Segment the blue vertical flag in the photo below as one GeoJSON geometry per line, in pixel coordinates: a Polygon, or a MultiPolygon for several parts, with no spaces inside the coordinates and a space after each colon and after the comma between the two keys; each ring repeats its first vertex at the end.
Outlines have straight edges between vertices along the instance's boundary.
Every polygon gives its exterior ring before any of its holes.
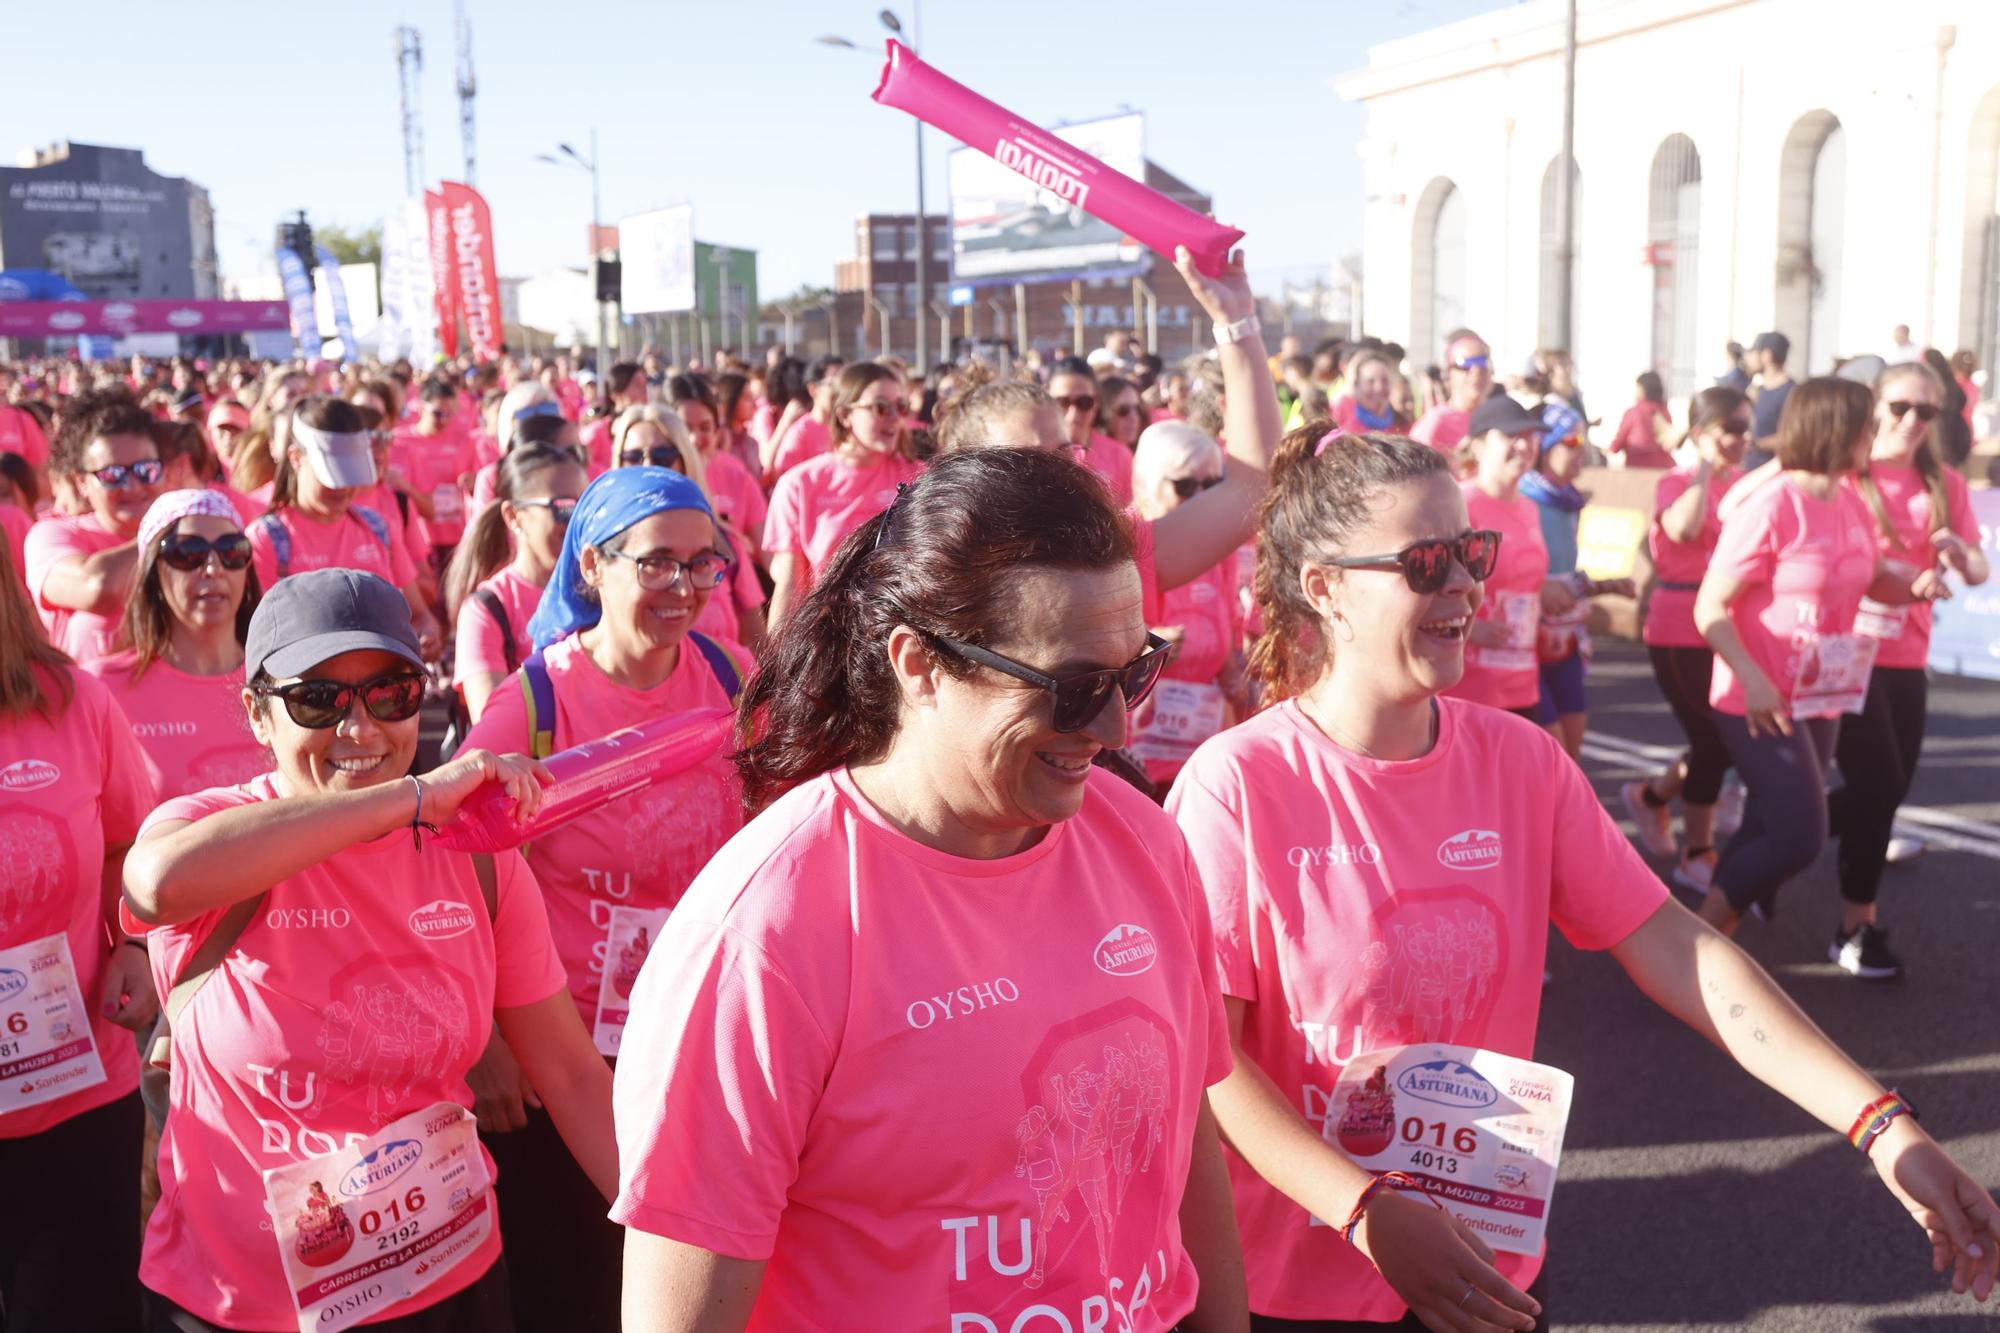
{"type": "Polygon", "coordinates": [[[344,360],[357,363],[360,357],[351,319],[339,262],[325,245],[316,245],[318,264],[327,282],[329,299],[335,323],[337,336],[342,346],[344,360]]]}
{"type": "Polygon", "coordinates": [[[290,306],[296,353],[302,359],[317,358],[321,352],[311,278],[297,252],[286,245],[277,250],[277,261],[285,295],[290,306]]]}

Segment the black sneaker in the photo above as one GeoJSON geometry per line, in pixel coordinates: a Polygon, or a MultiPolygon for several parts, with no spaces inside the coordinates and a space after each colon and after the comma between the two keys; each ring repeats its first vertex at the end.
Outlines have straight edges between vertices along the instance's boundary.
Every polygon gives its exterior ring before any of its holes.
{"type": "Polygon", "coordinates": [[[1838,931],[1829,948],[1829,958],[1845,971],[1859,978],[1874,980],[1898,980],[1902,974],[1902,964],[1886,943],[1886,931],[1872,924],[1864,924],[1851,931],[1838,931]]]}

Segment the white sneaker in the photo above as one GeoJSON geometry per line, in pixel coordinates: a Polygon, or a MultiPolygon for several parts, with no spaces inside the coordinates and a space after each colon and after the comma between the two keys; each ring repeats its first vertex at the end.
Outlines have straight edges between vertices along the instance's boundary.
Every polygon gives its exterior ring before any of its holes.
{"type": "Polygon", "coordinates": [[[1740,782],[1727,782],[1722,789],[1716,805],[1715,830],[1718,840],[1731,836],[1740,828],[1744,813],[1746,790],[1740,782]]]}
{"type": "Polygon", "coordinates": [[[1712,880],[1718,857],[1716,853],[1710,852],[1690,857],[1682,856],[1673,872],[1673,881],[1706,899],[1712,889],[1712,880]]]}
{"type": "Polygon", "coordinates": [[[1922,856],[1927,849],[1927,844],[1919,839],[1898,836],[1892,837],[1887,846],[1886,859],[1888,863],[1897,864],[1910,862],[1922,856]]]}

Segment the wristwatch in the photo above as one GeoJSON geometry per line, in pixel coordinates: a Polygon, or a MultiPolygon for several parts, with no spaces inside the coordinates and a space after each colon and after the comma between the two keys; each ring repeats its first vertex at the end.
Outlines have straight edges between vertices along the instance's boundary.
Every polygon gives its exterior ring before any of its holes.
{"type": "Polygon", "coordinates": [[[1214,328],[1214,338],[1219,347],[1231,345],[1252,335],[1261,333],[1261,322],[1255,314],[1228,324],[1217,324],[1214,328]]]}

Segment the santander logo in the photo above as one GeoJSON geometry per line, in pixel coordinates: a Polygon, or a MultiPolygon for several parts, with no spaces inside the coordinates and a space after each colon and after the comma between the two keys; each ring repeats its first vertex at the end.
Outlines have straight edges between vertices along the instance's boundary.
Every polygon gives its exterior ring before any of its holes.
{"type": "Polygon", "coordinates": [[[36,759],[22,759],[0,770],[0,791],[13,792],[30,792],[50,786],[60,780],[60,771],[55,765],[36,759]]]}
{"type": "Polygon", "coordinates": [[[1097,943],[1093,957],[1096,966],[1105,973],[1115,976],[1134,976],[1150,970],[1156,961],[1158,946],[1152,934],[1143,927],[1123,922],[1111,930],[1097,943]]]}
{"type": "Polygon", "coordinates": [[[1440,863],[1448,869],[1465,871],[1492,869],[1500,863],[1502,856],[1502,843],[1499,833],[1490,830],[1468,829],[1446,839],[1438,848],[1437,857],[1440,863]]]}
{"type": "Polygon", "coordinates": [[[408,925],[412,932],[425,939],[438,940],[451,938],[465,934],[473,929],[476,921],[472,908],[463,902],[439,899],[431,902],[413,911],[408,918],[408,925]]]}

